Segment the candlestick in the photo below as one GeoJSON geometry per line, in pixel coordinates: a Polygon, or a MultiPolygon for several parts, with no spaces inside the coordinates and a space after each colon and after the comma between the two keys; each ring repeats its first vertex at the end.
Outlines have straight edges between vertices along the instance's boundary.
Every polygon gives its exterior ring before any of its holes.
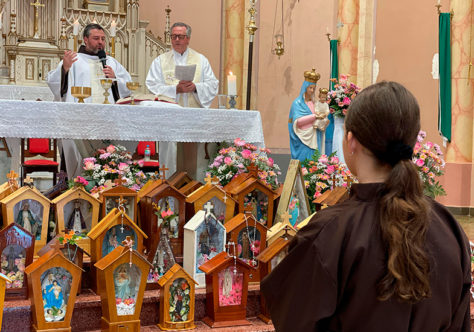
{"type": "Polygon", "coordinates": [[[114,57],[115,57],[115,38],[113,35],[111,38],[110,44],[111,42],[111,56],[114,57]]]}
{"type": "Polygon", "coordinates": [[[76,36],[79,34],[79,26],[80,26],[78,21],[77,18],[74,22],[73,27],[73,35],[76,36]]]}
{"type": "Polygon", "coordinates": [[[233,96],[237,95],[236,80],[236,76],[231,72],[229,72],[229,74],[227,77],[227,94],[233,96]]]}
{"type": "Polygon", "coordinates": [[[116,33],[116,26],[117,24],[114,19],[111,23],[110,31],[110,35],[111,37],[115,37],[116,33]]]}

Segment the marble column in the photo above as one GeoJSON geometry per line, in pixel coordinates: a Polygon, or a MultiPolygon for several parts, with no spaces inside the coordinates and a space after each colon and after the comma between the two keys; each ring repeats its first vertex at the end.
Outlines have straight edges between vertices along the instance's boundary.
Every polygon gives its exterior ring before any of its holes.
{"type": "Polygon", "coordinates": [[[224,81],[223,89],[222,93],[227,94],[227,76],[230,71],[237,76],[237,108],[241,109],[245,104],[243,100],[244,94],[243,85],[243,81],[246,80],[246,73],[243,68],[244,62],[244,58],[245,20],[245,0],[225,0],[223,5],[225,27],[223,33],[223,75],[221,79],[224,81]]]}
{"type": "Polygon", "coordinates": [[[468,79],[469,73],[469,64],[474,61],[471,57],[474,55],[472,37],[472,18],[474,7],[474,0],[451,0],[450,9],[454,14],[451,21],[451,52],[452,62],[451,66],[452,76],[451,80],[452,84],[452,140],[447,148],[446,161],[453,163],[472,163],[474,152],[473,140],[474,140],[473,124],[474,82],[474,68],[471,68],[470,80],[468,79]]]}
{"type": "Polygon", "coordinates": [[[360,0],[359,9],[359,21],[358,44],[357,71],[357,84],[360,88],[364,88],[372,84],[373,59],[375,39],[375,20],[376,16],[375,9],[375,0],[360,0]]]}
{"type": "Polygon", "coordinates": [[[339,29],[338,34],[340,42],[339,49],[339,75],[350,75],[350,81],[355,83],[357,82],[358,52],[359,24],[359,0],[340,0],[338,10],[338,25],[339,29]]]}

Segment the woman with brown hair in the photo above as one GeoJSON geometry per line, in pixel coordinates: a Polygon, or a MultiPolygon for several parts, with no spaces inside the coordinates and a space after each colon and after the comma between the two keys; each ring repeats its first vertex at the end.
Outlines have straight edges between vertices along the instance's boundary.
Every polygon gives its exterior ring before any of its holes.
{"type": "Polygon", "coordinates": [[[322,210],[294,238],[287,256],[262,283],[261,288],[277,331],[305,332],[310,331],[381,331],[385,332],[416,331],[470,331],[470,289],[471,283],[469,242],[459,224],[442,205],[423,195],[423,187],[411,158],[420,127],[419,106],[414,96],[400,84],[393,82],[381,82],[364,89],[351,104],[345,121],[344,154],[347,165],[360,183],[352,185],[350,198],[341,204],[322,210]]]}

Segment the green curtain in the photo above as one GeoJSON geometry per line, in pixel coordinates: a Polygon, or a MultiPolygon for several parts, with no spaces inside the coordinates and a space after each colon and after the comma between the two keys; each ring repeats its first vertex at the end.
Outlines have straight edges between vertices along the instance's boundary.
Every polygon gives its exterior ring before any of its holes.
{"type": "Polygon", "coordinates": [[[438,115],[438,127],[440,134],[450,142],[451,140],[451,124],[452,120],[451,115],[451,58],[450,33],[451,13],[441,13],[439,16],[439,92],[438,115]]]}
{"type": "MultiPolygon", "coordinates": [[[[330,62],[331,74],[330,78],[338,79],[339,75],[338,68],[338,39],[334,40],[330,40],[330,62]]],[[[325,153],[329,156],[332,152],[332,147],[334,127],[334,119],[331,113],[328,117],[330,122],[326,130],[325,139],[325,153]]],[[[335,83],[331,81],[329,83],[329,90],[333,89],[335,83]]]]}

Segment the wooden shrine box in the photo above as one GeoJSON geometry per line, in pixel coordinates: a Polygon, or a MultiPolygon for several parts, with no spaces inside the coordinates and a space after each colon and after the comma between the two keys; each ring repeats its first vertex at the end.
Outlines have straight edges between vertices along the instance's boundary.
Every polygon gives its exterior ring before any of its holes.
{"type": "Polygon", "coordinates": [[[151,266],[144,256],[140,254],[135,250],[130,251],[129,247],[118,246],[114,250],[93,265],[98,272],[100,286],[99,293],[101,300],[102,313],[101,322],[101,331],[117,332],[121,331],[136,332],[140,332],[140,315],[148,272],[151,266]]]}
{"type": "Polygon", "coordinates": [[[4,199],[6,197],[12,193],[19,189],[18,183],[16,179],[17,174],[12,171],[6,176],[10,179],[9,180],[1,185],[0,186],[0,200],[4,199]]]}
{"type": "Polygon", "coordinates": [[[334,187],[336,188],[332,189],[326,191],[320,196],[316,198],[313,202],[316,206],[316,211],[322,210],[321,209],[325,206],[331,206],[337,204],[346,200],[349,198],[349,193],[346,187],[334,187]]]}
{"type": "Polygon", "coordinates": [[[226,228],[217,220],[215,216],[211,213],[206,216],[206,212],[200,209],[184,227],[184,248],[183,267],[192,277],[197,283],[199,288],[205,287],[205,273],[199,269],[200,265],[208,261],[221,252],[225,251],[226,237],[226,228]]]}
{"type": "Polygon", "coordinates": [[[0,274],[0,329],[1,329],[3,317],[3,313],[5,296],[5,290],[7,286],[7,283],[11,283],[12,282],[8,277],[1,273],[0,274]]]}
{"type": "Polygon", "coordinates": [[[28,286],[27,277],[25,273],[25,267],[31,264],[33,260],[34,245],[35,241],[32,235],[23,228],[14,222],[0,231],[1,272],[13,281],[7,285],[6,295],[5,296],[7,300],[12,299],[24,299],[28,298],[28,286]]]}
{"type": "MultiPolygon", "coordinates": [[[[133,241],[133,248],[139,252],[143,252],[143,243],[147,236],[127,215],[114,208],[111,212],[96,225],[88,234],[88,235],[91,240],[91,263],[93,264],[99,261],[118,246],[125,240],[127,236],[130,236],[133,241]],[[122,225],[124,229],[122,230],[122,225]]],[[[91,288],[97,293],[98,286],[97,281],[99,280],[96,268],[91,267],[92,278],[91,281],[91,288]]]]}
{"type": "Polygon", "coordinates": [[[114,208],[118,208],[120,200],[124,200],[123,201],[125,212],[130,218],[133,222],[137,223],[137,192],[122,185],[118,185],[105,190],[101,193],[102,207],[102,217],[104,217],[114,208]]]}
{"type": "Polygon", "coordinates": [[[213,213],[217,218],[223,224],[231,219],[235,214],[236,201],[221,188],[209,181],[207,184],[199,188],[186,197],[186,214],[189,219],[200,210],[204,210],[204,205],[209,201],[213,206],[213,213]]]}
{"type": "Polygon", "coordinates": [[[227,252],[222,252],[204,264],[200,267],[206,274],[206,310],[207,316],[202,320],[208,325],[212,327],[247,325],[252,324],[246,318],[246,312],[248,288],[250,268],[245,262],[233,256],[229,256],[227,252]]]}
{"type": "Polygon", "coordinates": [[[177,171],[170,177],[167,180],[168,183],[178,189],[178,190],[191,183],[195,180],[186,173],[188,172],[181,171],[177,171]]]}
{"type": "MultiPolygon", "coordinates": [[[[291,241],[287,238],[280,237],[277,239],[263,251],[260,254],[257,258],[258,262],[259,260],[260,275],[262,279],[270,273],[281,261],[287,255],[288,251],[288,246],[291,241]]],[[[268,323],[271,321],[270,314],[266,306],[264,297],[262,294],[260,297],[260,311],[259,318],[266,323],[268,323]]]]}
{"type": "Polygon", "coordinates": [[[308,198],[303,176],[301,170],[300,161],[292,159],[290,162],[279,201],[275,219],[275,223],[281,222],[283,214],[286,212],[290,214],[290,225],[295,226],[309,216],[311,212],[308,198]]]}
{"type": "Polygon", "coordinates": [[[308,224],[311,219],[316,215],[316,212],[315,212],[312,214],[296,226],[297,231],[298,231],[308,224]]]}
{"type": "Polygon", "coordinates": [[[195,306],[195,281],[179,264],[175,264],[159,280],[160,291],[159,312],[159,320],[158,327],[162,330],[186,330],[195,328],[194,320],[195,306]]]}
{"type": "Polygon", "coordinates": [[[55,207],[58,234],[63,235],[65,230],[74,230],[74,214],[77,208],[79,209],[80,216],[84,223],[87,228],[81,230],[80,234],[81,238],[76,240],[77,244],[87,252],[90,252],[90,240],[87,236],[87,234],[91,229],[97,225],[99,219],[100,205],[100,201],[88,193],[82,186],[78,186],[66,191],[61,195],[55,198],[52,202],[55,207]]]}
{"type": "Polygon", "coordinates": [[[235,243],[237,247],[237,257],[249,265],[253,269],[250,273],[249,280],[251,282],[259,282],[261,279],[256,258],[266,247],[266,240],[267,228],[256,220],[253,216],[249,214],[239,213],[224,225],[226,229],[227,237],[227,242],[231,241],[235,243]]]}
{"type": "Polygon", "coordinates": [[[223,189],[233,197],[238,202],[238,212],[242,213],[250,207],[252,207],[253,213],[258,220],[260,222],[269,227],[273,226],[274,208],[274,200],[278,197],[278,193],[270,188],[262,181],[258,177],[256,169],[252,168],[249,165],[250,173],[242,173],[226,185],[223,189]]]}
{"type": "Polygon", "coordinates": [[[74,305],[82,271],[82,269],[65,257],[61,251],[57,249],[55,250],[50,250],[27,267],[25,271],[28,275],[29,296],[31,303],[31,308],[33,319],[33,323],[32,330],[45,332],[54,331],[72,331],[70,326],[71,318],[73,313],[74,305]]]}
{"type": "Polygon", "coordinates": [[[175,258],[180,262],[182,261],[183,251],[183,230],[185,222],[185,201],[186,197],[177,189],[164,180],[162,184],[140,199],[140,216],[146,216],[146,220],[142,220],[143,230],[149,239],[144,243],[148,250],[152,249],[157,247],[159,239],[159,218],[154,209],[153,203],[161,207],[161,211],[171,209],[177,217],[170,224],[170,244],[175,258]]]}
{"type": "MultiPolygon", "coordinates": [[[[43,248],[38,251],[38,255],[42,256],[51,250],[55,250],[59,249],[63,254],[67,258],[72,262],[82,269],[83,269],[84,255],[90,256],[89,253],[79,246],[74,244],[69,244],[64,239],[62,244],[59,239],[65,236],[56,235],[53,239],[48,242],[43,248]]],[[[82,282],[80,282],[78,288],[78,294],[80,294],[82,290],[81,286],[82,282]]],[[[82,280],[82,274],[81,277],[82,280]]]]}
{"type": "Polygon", "coordinates": [[[193,181],[187,184],[178,190],[186,196],[190,195],[193,192],[203,186],[201,182],[194,180],[193,181]]]}
{"type": "Polygon", "coordinates": [[[4,226],[14,223],[18,224],[31,233],[35,238],[35,244],[34,255],[46,244],[47,238],[49,219],[49,215],[51,202],[35,188],[24,186],[0,201],[2,205],[2,213],[4,220],[4,226]]]}
{"type": "Polygon", "coordinates": [[[140,202],[141,198],[142,198],[147,194],[162,184],[164,182],[160,179],[155,179],[151,178],[153,179],[149,179],[145,184],[137,193],[137,199],[138,203],[140,202]]]}
{"type": "Polygon", "coordinates": [[[287,212],[282,215],[282,220],[271,227],[267,232],[267,245],[269,246],[276,240],[282,236],[285,236],[290,239],[296,235],[297,231],[290,222],[291,215],[287,212]]]}

